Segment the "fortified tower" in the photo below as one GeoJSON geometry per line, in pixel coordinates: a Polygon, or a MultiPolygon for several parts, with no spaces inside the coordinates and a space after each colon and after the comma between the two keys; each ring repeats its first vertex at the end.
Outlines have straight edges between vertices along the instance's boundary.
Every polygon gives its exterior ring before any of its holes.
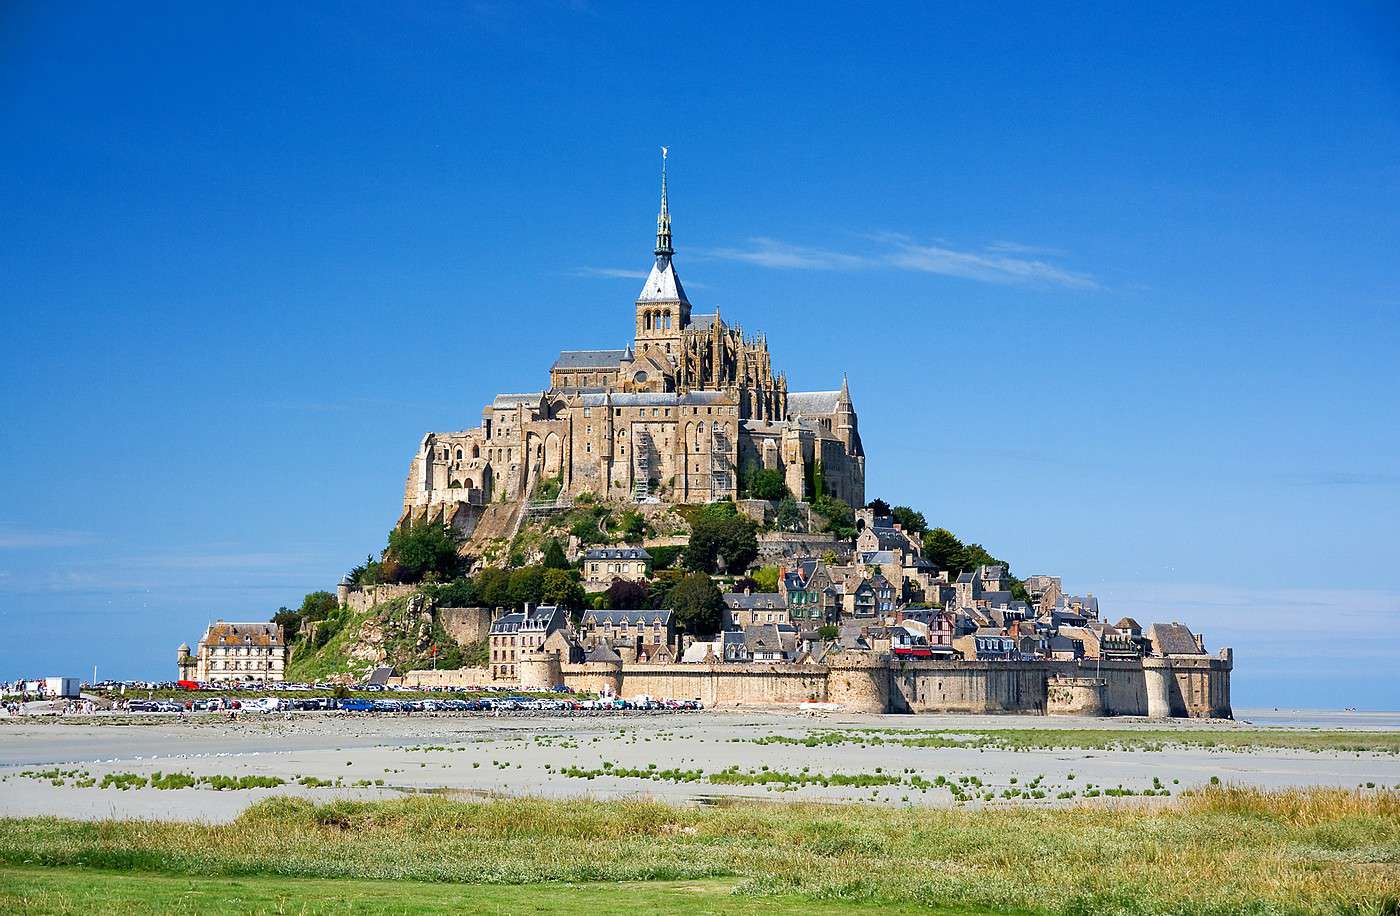
{"type": "Polygon", "coordinates": [[[889,711],[891,670],[889,654],[864,651],[844,651],[827,657],[825,663],[828,668],[827,701],[840,704],[848,711],[883,714],[889,711]]]}

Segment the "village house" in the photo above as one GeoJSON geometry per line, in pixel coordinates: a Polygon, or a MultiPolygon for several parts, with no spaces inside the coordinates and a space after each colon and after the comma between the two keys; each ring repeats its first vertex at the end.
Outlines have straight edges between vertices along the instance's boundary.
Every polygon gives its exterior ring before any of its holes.
{"type": "Polygon", "coordinates": [[[654,660],[663,649],[669,655],[675,636],[672,610],[589,610],[584,612],[580,622],[580,636],[585,649],[605,642],[615,650],[628,649],[633,661],[643,657],[654,660]]]}
{"type": "Polygon", "coordinates": [[[203,682],[244,682],[273,683],[282,682],[289,653],[281,625],[263,622],[225,622],[220,620],[210,625],[201,639],[193,657],[186,643],[179,647],[177,659],[181,679],[203,682]]]}
{"type": "Polygon", "coordinates": [[[955,637],[953,641],[954,648],[959,651],[965,660],[1014,660],[1019,658],[1018,639],[995,627],[980,627],[971,634],[955,637]]]}
{"type": "Polygon", "coordinates": [[[763,624],[745,627],[741,630],[727,630],[721,634],[722,660],[726,662],[784,662],[794,660],[799,650],[797,630],[789,625],[763,624]]]}
{"type": "Polygon", "coordinates": [[[493,622],[488,636],[489,666],[493,681],[514,682],[518,680],[518,661],[520,653],[541,648],[551,633],[567,628],[567,615],[561,608],[551,605],[531,606],[527,604],[523,611],[514,611],[500,616],[493,622]]]}
{"type": "Polygon", "coordinates": [[[582,558],[585,590],[602,591],[607,589],[615,579],[636,582],[644,581],[650,575],[652,558],[645,549],[639,547],[605,548],[591,548],[585,551],[582,558]]]}
{"type": "Polygon", "coordinates": [[[789,623],[789,610],[780,592],[743,592],[724,594],[723,598],[726,606],[723,615],[722,628],[726,630],[741,630],[747,627],[768,624],[775,625],[789,623]]]}
{"type": "Polygon", "coordinates": [[[790,621],[799,626],[818,626],[836,621],[839,611],[839,595],[833,584],[827,565],[816,559],[799,560],[794,566],[780,569],[779,582],[779,594],[783,597],[790,621]]]}

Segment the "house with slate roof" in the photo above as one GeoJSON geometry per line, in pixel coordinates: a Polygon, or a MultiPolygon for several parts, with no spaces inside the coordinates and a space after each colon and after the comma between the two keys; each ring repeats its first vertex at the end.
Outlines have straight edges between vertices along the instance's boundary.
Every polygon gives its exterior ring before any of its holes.
{"type": "Polygon", "coordinates": [[[642,547],[607,547],[603,548],[591,548],[585,551],[582,557],[582,569],[584,576],[584,587],[590,591],[600,591],[608,589],[616,578],[637,583],[646,579],[650,576],[652,556],[642,547]]]}

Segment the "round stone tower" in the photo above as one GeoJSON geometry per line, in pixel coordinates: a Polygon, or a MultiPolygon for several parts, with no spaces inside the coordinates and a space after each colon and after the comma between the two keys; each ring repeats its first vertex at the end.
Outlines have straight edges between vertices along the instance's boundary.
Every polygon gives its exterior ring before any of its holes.
{"type": "Polygon", "coordinates": [[[1100,717],[1105,715],[1105,702],[1106,682],[1103,678],[1056,676],[1047,679],[1047,697],[1046,714],[1051,715],[1100,717]]]}
{"type": "Polygon", "coordinates": [[[827,700],[854,712],[885,713],[889,711],[891,670],[888,654],[848,650],[828,656],[825,662],[828,668],[827,700]]]}
{"type": "Polygon", "coordinates": [[[1174,676],[1171,659],[1160,657],[1144,657],[1142,661],[1147,697],[1147,715],[1151,718],[1169,718],[1173,716],[1172,687],[1174,676]]]}
{"type": "Polygon", "coordinates": [[[538,649],[520,653],[518,667],[521,690],[549,691],[564,683],[558,653],[538,649]]]}

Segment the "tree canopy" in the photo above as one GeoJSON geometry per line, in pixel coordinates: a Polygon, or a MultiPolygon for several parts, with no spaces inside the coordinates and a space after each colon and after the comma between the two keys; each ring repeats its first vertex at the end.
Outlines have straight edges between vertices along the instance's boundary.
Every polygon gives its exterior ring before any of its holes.
{"type": "Polygon", "coordinates": [[[711,635],[717,632],[722,624],[724,605],[723,596],[708,575],[701,572],[691,572],[670,590],[669,601],[678,628],[691,635],[698,637],[711,635]]]}
{"type": "Polygon", "coordinates": [[[757,556],[758,548],[755,523],[746,516],[738,514],[732,503],[717,503],[694,515],[691,522],[692,530],[689,542],[684,554],[684,565],[689,569],[707,573],[716,571],[719,560],[723,559],[725,571],[736,573],[742,573],[757,556]]]}
{"type": "Polygon", "coordinates": [[[426,524],[394,529],[390,532],[382,564],[385,581],[412,583],[423,581],[447,581],[457,577],[463,568],[463,559],[457,551],[461,542],[461,533],[452,526],[443,524],[426,524]]]}
{"type": "Polygon", "coordinates": [[[620,610],[635,610],[649,608],[649,588],[645,583],[616,578],[605,592],[606,605],[609,609],[620,610]]]}
{"type": "Polygon", "coordinates": [[[765,468],[759,467],[751,470],[747,475],[745,483],[748,496],[755,499],[774,500],[779,500],[790,497],[791,493],[785,479],[783,472],[775,468],[765,468]]]}
{"type": "Polygon", "coordinates": [[[891,511],[893,521],[901,525],[904,531],[913,536],[918,536],[927,530],[927,523],[924,514],[906,506],[894,506],[891,511]]]}
{"type": "Polygon", "coordinates": [[[811,503],[812,510],[827,520],[823,529],[843,539],[855,538],[856,533],[854,513],[850,506],[840,499],[822,495],[813,499],[811,503]]]}
{"type": "Polygon", "coordinates": [[[802,526],[802,514],[797,502],[789,496],[782,499],[778,504],[775,510],[775,527],[781,531],[796,531],[802,526]]]}
{"type": "Polygon", "coordinates": [[[571,611],[579,610],[583,607],[586,597],[583,587],[570,570],[544,568],[540,596],[541,604],[554,604],[571,611]]]}
{"type": "Polygon", "coordinates": [[[573,568],[566,557],[563,549],[557,538],[551,538],[545,546],[541,563],[546,569],[561,570],[567,570],[573,568]]]}

